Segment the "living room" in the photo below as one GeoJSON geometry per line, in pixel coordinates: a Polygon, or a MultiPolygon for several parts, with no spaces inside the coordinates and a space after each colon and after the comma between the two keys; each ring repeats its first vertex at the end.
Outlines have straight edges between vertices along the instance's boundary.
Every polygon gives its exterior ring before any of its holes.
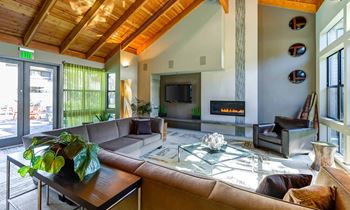
{"type": "Polygon", "coordinates": [[[5,0],[0,3],[0,169],[0,209],[123,209],[127,210],[266,209],[350,209],[350,178],[348,174],[350,161],[350,99],[348,58],[349,54],[350,0],[84,0],[5,0]]]}

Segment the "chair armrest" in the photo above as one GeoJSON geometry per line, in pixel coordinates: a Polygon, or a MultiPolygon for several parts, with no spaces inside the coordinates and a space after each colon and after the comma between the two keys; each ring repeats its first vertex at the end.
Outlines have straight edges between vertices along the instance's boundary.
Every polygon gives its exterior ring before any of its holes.
{"type": "Polygon", "coordinates": [[[296,128],[292,129],[283,129],[282,132],[282,152],[285,157],[288,157],[294,154],[306,154],[312,151],[312,146],[311,142],[316,140],[316,129],[312,128],[296,128]]]}
{"type": "Polygon", "coordinates": [[[165,119],[159,118],[151,118],[151,129],[153,133],[158,133],[163,134],[164,120],[165,119]]]}
{"type": "Polygon", "coordinates": [[[255,147],[258,147],[259,145],[259,139],[258,137],[259,133],[262,133],[270,131],[274,128],[275,124],[271,123],[266,123],[264,124],[254,124],[253,127],[253,143],[255,147]]]}

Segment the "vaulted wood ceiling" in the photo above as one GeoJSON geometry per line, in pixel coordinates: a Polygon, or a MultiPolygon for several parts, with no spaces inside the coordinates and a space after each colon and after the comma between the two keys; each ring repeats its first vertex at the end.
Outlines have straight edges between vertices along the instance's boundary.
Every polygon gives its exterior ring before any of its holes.
{"type": "MultiPolygon", "coordinates": [[[[120,49],[137,54],[139,54],[167,31],[204,1],[205,0],[0,0],[0,40],[37,49],[45,50],[88,59],[100,62],[104,62],[120,49]]],[[[228,9],[228,0],[219,0],[225,10],[228,9]]]]}
{"type": "Polygon", "coordinates": [[[324,0],[258,0],[259,2],[259,4],[264,5],[280,7],[288,9],[296,10],[311,13],[316,13],[319,7],[320,7],[324,0]]]}

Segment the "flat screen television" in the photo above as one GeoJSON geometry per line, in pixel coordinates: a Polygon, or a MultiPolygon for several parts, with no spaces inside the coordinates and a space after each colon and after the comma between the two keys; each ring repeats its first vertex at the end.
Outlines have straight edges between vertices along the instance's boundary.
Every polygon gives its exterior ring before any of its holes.
{"type": "Polygon", "coordinates": [[[166,85],[165,96],[166,103],[167,102],[174,102],[191,103],[192,101],[192,85],[190,84],[177,84],[173,85],[166,85]]]}

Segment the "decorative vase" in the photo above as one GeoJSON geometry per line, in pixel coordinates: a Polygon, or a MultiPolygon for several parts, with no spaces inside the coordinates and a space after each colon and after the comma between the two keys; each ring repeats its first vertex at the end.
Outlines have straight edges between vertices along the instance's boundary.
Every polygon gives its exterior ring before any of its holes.
{"type": "Polygon", "coordinates": [[[216,151],[220,150],[222,146],[226,145],[228,143],[224,140],[224,136],[222,134],[214,133],[213,134],[209,134],[202,137],[202,144],[206,146],[211,150],[216,151]]]}

